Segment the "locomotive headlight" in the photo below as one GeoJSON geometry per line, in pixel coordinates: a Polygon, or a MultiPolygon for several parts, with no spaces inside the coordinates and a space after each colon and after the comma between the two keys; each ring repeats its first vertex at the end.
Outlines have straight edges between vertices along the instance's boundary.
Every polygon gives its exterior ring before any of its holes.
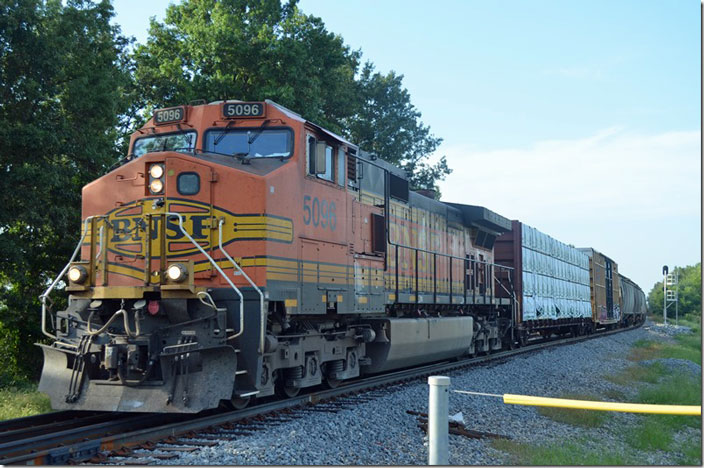
{"type": "Polygon", "coordinates": [[[88,277],[86,268],[80,265],[76,265],[71,267],[68,271],[67,275],[69,280],[74,283],[78,283],[79,284],[85,282],[87,275],[88,277]]]}
{"type": "Polygon", "coordinates": [[[149,171],[150,176],[155,179],[161,178],[164,173],[164,169],[162,165],[156,164],[152,165],[149,171]]]}
{"type": "Polygon", "coordinates": [[[160,179],[156,179],[152,181],[151,180],[150,186],[149,186],[152,193],[156,194],[160,193],[163,189],[163,183],[160,179]]]}
{"type": "Polygon", "coordinates": [[[166,273],[169,280],[176,282],[181,282],[185,280],[188,275],[188,271],[185,265],[178,263],[169,266],[166,273]]]}

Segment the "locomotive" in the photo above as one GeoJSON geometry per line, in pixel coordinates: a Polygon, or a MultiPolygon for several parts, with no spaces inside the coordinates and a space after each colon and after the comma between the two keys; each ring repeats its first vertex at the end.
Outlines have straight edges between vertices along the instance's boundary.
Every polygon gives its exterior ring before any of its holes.
{"type": "Polygon", "coordinates": [[[273,101],[249,102],[231,100],[161,109],[131,137],[129,154],[118,167],[83,188],[81,237],[71,260],[42,296],[42,330],[51,344],[42,344],[44,363],[39,389],[50,396],[52,408],[138,412],[197,412],[224,404],[241,409],[253,399],[271,396],[293,397],[306,388],[321,385],[335,387],[346,379],[527,344],[531,336],[591,332],[598,327],[641,323],[644,316],[643,292],[631,281],[619,283],[617,269],[608,267],[608,304],[593,294],[606,280],[595,257],[555,241],[543,245],[530,228],[481,206],[439,202],[427,194],[410,190],[406,172],[273,101]],[[70,299],[65,311],[52,312],[49,296],[63,280],[70,299]],[[628,288],[628,320],[619,311],[623,287],[628,288]],[[610,321],[602,324],[592,311],[604,309],[610,321]]]}

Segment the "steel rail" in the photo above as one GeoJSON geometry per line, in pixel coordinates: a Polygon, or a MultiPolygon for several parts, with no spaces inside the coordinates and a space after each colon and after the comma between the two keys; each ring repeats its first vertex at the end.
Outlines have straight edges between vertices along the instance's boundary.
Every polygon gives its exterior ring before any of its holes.
{"type": "Polygon", "coordinates": [[[53,428],[60,428],[49,433],[34,434],[29,437],[0,442],[0,463],[4,465],[15,464],[65,464],[71,457],[65,456],[74,453],[73,446],[84,444],[100,446],[101,439],[122,431],[127,432],[139,428],[151,427],[162,423],[166,420],[180,420],[187,419],[188,415],[176,414],[144,413],[140,414],[128,413],[107,413],[88,418],[90,423],[66,429],[63,423],[55,423],[53,428]]]}
{"type": "MultiPolygon", "coordinates": [[[[111,435],[99,435],[90,440],[63,441],[62,447],[35,449],[30,453],[24,453],[0,460],[1,464],[66,464],[70,461],[79,461],[88,459],[99,452],[138,445],[146,441],[170,437],[177,437],[189,432],[240,420],[258,415],[263,415],[286,409],[312,404],[329,399],[376,388],[419,379],[434,374],[452,372],[474,365],[503,360],[521,354],[533,353],[555,346],[561,346],[599,338],[635,329],[639,327],[623,328],[607,331],[602,331],[589,335],[552,340],[538,340],[525,347],[452,362],[446,361],[342,383],[335,389],[319,390],[292,398],[267,402],[241,410],[196,416],[190,415],[148,414],[160,421],[169,416],[183,416],[182,420],[152,427],[144,427],[119,434],[120,429],[113,427],[104,427],[112,431],[111,435]]],[[[84,437],[90,437],[90,431],[85,430],[84,437]]]]}
{"type": "Polygon", "coordinates": [[[0,422],[0,436],[7,431],[15,430],[24,427],[33,427],[71,419],[77,416],[90,414],[88,412],[69,410],[61,411],[46,413],[1,421],[0,422]]]}
{"type": "MultiPolygon", "coordinates": [[[[98,413],[88,412],[84,415],[75,415],[74,417],[65,419],[61,418],[57,420],[48,420],[46,423],[28,426],[24,425],[15,429],[7,430],[0,433],[0,437],[3,442],[0,445],[5,446],[7,442],[20,440],[24,441],[37,435],[54,433],[59,428],[63,430],[86,425],[92,423],[116,418],[112,412],[100,412],[98,413]]],[[[3,452],[0,448],[0,457],[3,452]]]]}

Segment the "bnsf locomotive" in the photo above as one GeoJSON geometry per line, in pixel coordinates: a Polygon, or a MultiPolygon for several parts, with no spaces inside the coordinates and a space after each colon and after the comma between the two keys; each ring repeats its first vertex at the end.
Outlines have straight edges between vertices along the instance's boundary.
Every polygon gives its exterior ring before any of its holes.
{"type": "Polygon", "coordinates": [[[52,344],[41,345],[45,359],[39,390],[49,394],[54,409],[160,412],[197,412],[226,402],[240,408],[252,400],[276,394],[291,397],[304,388],[324,384],[332,387],[358,376],[526,344],[531,336],[590,332],[597,328],[642,322],[644,295],[633,282],[620,281],[614,262],[595,251],[584,252],[558,242],[521,223],[511,221],[481,206],[442,203],[410,189],[405,172],[274,102],[227,101],[157,110],[152,119],[132,136],[129,155],[119,167],[83,188],[81,239],[68,265],[42,296],[42,330],[52,344]],[[68,309],[54,313],[48,297],[63,278],[70,296],[68,309]],[[627,312],[621,305],[627,295],[627,312]]]}

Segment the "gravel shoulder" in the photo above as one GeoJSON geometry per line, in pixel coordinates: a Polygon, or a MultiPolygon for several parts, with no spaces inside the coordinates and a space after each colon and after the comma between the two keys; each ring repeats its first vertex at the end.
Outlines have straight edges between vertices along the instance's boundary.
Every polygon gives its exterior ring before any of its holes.
{"type": "MultiPolygon", "coordinates": [[[[297,419],[271,425],[263,423],[262,428],[254,433],[166,461],[147,458],[141,459],[139,463],[183,465],[427,465],[427,440],[415,416],[407,414],[407,410],[427,412],[428,387],[425,381],[409,384],[399,385],[382,392],[376,391],[377,397],[353,402],[338,413],[311,412],[297,419]]],[[[625,358],[631,345],[640,339],[669,340],[674,332],[649,322],[641,328],[579,343],[536,352],[501,362],[450,373],[452,384],[451,389],[500,394],[507,393],[552,397],[573,393],[607,396],[617,391],[628,396],[635,391],[605,380],[603,376],[615,374],[633,364],[625,358]]],[[[617,450],[624,445],[616,432],[623,429],[623,423],[635,424],[634,415],[617,413],[603,426],[595,428],[583,428],[561,423],[540,415],[536,408],[503,404],[501,399],[450,393],[450,414],[462,412],[467,428],[510,436],[514,441],[540,444],[569,439],[617,450]]],[[[491,465],[512,464],[508,455],[493,448],[487,439],[470,439],[457,435],[450,435],[450,465],[491,465]]],[[[641,455],[650,464],[662,465],[676,463],[668,453],[648,452],[641,455]]],[[[686,366],[693,372],[701,372],[701,366],[680,363],[675,359],[665,365],[686,366]]],[[[701,437],[701,430],[697,429],[680,437],[701,437]]]]}

